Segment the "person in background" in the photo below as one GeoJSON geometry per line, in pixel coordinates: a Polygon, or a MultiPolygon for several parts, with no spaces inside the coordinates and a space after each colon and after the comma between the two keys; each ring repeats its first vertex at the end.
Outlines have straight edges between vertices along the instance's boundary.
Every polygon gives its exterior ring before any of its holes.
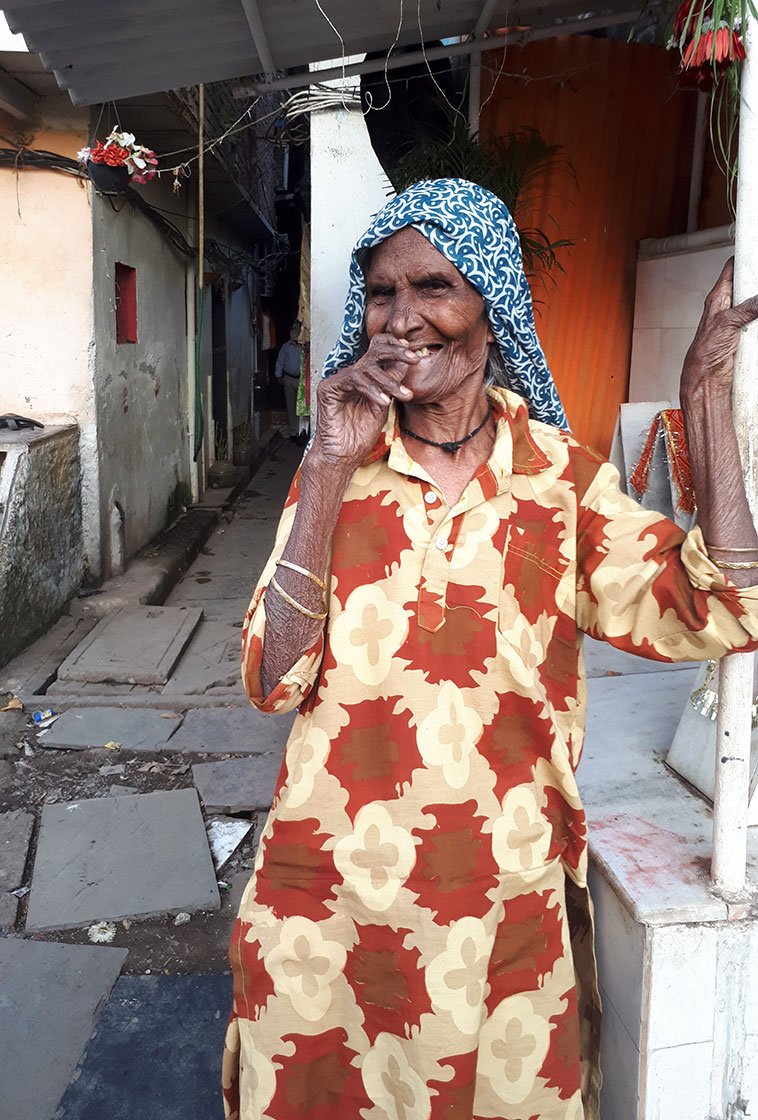
{"type": "Polygon", "coordinates": [[[290,432],[290,442],[298,442],[299,432],[299,421],[296,410],[298,386],[300,378],[302,347],[298,340],[301,330],[301,323],[297,319],[292,326],[289,339],[282,345],[277,358],[275,369],[275,377],[283,386],[290,432]]]}

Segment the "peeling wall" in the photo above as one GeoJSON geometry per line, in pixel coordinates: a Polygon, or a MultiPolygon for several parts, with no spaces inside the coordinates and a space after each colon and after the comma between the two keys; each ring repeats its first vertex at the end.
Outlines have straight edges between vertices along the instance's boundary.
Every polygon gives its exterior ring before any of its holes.
{"type": "Polygon", "coordinates": [[[83,568],[79,434],[75,426],[60,428],[50,427],[44,432],[4,432],[0,434],[0,665],[5,663],[51,625],[63,612],[68,602],[78,591],[83,568]]]}
{"type": "MultiPolygon", "coordinates": [[[[165,525],[170,500],[178,485],[189,485],[186,289],[187,258],[169,245],[150,221],[122,200],[111,201],[92,193],[94,358],[93,366],[100,458],[100,509],[105,575],[112,574],[165,525]],[[137,310],[137,343],[116,343],[115,263],[136,268],[137,310]]],[[[143,190],[150,204],[173,212],[180,209],[168,186],[154,181],[143,190]]]]}

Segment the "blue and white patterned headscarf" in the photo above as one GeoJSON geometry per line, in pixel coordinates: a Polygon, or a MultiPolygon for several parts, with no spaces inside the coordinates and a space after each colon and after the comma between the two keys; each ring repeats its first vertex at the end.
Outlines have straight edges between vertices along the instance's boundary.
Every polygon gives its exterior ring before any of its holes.
{"type": "Polygon", "coordinates": [[[527,400],[532,418],[568,429],[567,419],[535,331],[530,289],[524,274],[518,232],[506,205],[493,194],[475,183],[459,179],[440,179],[416,183],[385,205],[355,246],[350,267],[348,295],[341,335],[325,361],[323,372],[325,377],[354,362],[365,349],[364,325],[366,289],[361,259],[365,251],[410,225],[424,235],[483,296],[492,332],[501,354],[509,388],[527,400]]]}

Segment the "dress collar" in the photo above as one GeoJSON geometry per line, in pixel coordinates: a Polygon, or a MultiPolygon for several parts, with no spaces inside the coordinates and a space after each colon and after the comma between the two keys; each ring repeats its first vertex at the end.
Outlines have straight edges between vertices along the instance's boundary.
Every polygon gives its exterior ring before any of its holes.
{"type": "MultiPolygon", "coordinates": [[[[551,461],[537,443],[531,430],[527,405],[523,398],[501,387],[491,387],[485,391],[491,403],[496,424],[496,437],[488,465],[496,476],[499,490],[512,474],[534,475],[550,466],[551,461]]],[[[362,462],[364,466],[386,457],[389,467],[402,474],[426,477],[426,473],[408,454],[399,429],[396,403],[392,401],[387,420],[373,449],[362,462]]]]}

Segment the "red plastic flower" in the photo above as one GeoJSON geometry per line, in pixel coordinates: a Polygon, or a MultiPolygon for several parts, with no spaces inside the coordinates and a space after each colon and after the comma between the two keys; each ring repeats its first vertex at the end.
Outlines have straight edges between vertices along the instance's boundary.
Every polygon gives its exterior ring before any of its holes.
{"type": "Polygon", "coordinates": [[[740,33],[732,23],[722,20],[714,29],[711,4],[706,2],[700,10],[692,7],[692,0],[684,0],[676,12],[672,27],[672,36],[669,46],[678,48],[681,56],[680,73],[682,86],[708,91],[712,89],[722,74],[733,65],[746,57],[740,33]],[[699,24],[701,33],[696,33],[699,24]]]}
{"type": "Polygon", "coordinates": [[[130,152],[126,149],[117,145],[110,145],[104,149],[104,162],[110,166],[116,167],[125,165],[130,152]]]}
{"type": "Polygon", "coordinates": [[[745,50],[738,33],[723,24],[718,29],[703,31],[698,40],[692,39],[686,47],[682,56],[682,69],[696,68],[715,64],[717,70],[727,66],[746,57],[745,50]]]}

